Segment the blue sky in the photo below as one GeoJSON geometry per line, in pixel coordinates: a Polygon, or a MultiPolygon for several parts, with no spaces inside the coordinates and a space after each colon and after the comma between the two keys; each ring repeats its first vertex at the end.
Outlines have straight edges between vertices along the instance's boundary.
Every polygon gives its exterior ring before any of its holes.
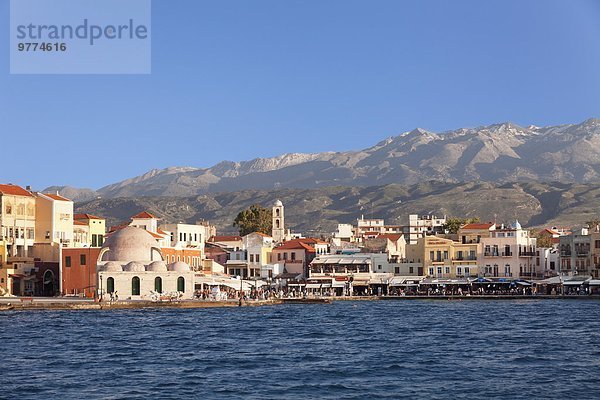
{"type": "MultiPolygon", "coordinates": [[[[590,117],[600,117],[600,1],[513,1],[261,0],[244,1],[152,0],[152,75],[9,75],[9,29],[0,29],[0,124],[3,152],[0,180],[41,188],[54,184],[96,188],[158,168],[173,166],[208,167],[222,160],[243,160],[292,152],[313,152],[359,149],[416,127],[437,131],[509,121],[521,124],[546,125],[579,122],[590,117]]],[[[0,21],[8,26],[9,1],[0,0],[0,21]]]]}

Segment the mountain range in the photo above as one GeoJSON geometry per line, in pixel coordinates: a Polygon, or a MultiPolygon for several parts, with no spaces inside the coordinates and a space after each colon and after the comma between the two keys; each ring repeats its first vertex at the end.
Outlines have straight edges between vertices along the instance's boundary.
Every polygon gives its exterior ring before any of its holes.
{"type": "Polygon", "coordinates": [[[367,149],[342,152],[325,152],[312,154],[292,153],[270,158],[259,158],[242,162],[224,161],[208,168],[178,167],[152,170],[142,175],[109,185],[96,190],[57,186],[47,188],[48,191],[58,191],[78,202],[96,198],[143,197],[185,197],[244,190],[312,189],[336,186],[383,186],[391,184],[412,185],[431,180],[451,183],[481,181],[497,183],[518,182],[542,182],[589,183],[600,182],[600,119],[589,119],[581,123],[543,127],[522,127],[512,123],[504,123],[474,128],[465,128],[439,133],[430,132],[419,128],[384,140],[367,149]]]}
{"type": "Polygon", "coordinates": [[[270,207],[276,199],[281,199],[285,205],[286,227],[308,235],[329,234],[335,230],[338,223],[355,223],[360,216],[385,218],[387,224],[407,224],[409,214],[430,214],[466,217],[480,217],[483,221],[512,222],[519,220],[523,226],[576,226],[600,216],[600,186],[596,183],[500,183],[478,182],[456,183],[428,181],[412,185],[391,184],[382,186],[348,187],[339,186],[308,189],[247,190],[182,197],[138,197],[102,198],[76,204],[76,211],[101,215],[107,218],[109,226],[125,221],[142,210],[146,210],[160,217],[163,223],[194,223],[199,220],[207,220],[216,225],[219,233],[224,234],[237,232],[231,225],[237,213],[255,203],[270,207]]]}

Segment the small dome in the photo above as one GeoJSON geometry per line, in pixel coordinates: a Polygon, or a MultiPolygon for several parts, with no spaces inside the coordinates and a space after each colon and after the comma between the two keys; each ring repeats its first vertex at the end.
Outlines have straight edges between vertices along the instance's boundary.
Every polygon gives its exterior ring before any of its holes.
{"type": "Polygon", "coordinates": [[[520,223],[519,224],[518,220],[516,220],[513,226],[514,229],[522,229],[522,227],[520,223]]]}
{"type": "Polygon", "coordinates": [[[155,261],[151,263],[146,267],[146,271],[157,272],[165,272],[167,271],[167,267],[164,261],[155,261]]]}
{"type": "Polygon", "coordinates": [[[112,261],[109,261],[104,264],[99,266],[98,269],[99,272],[121,272],[124,270],[123,269],[120,263],[112,261]]]}
{"type": "Polygon", "coordinates": [[[123,271],[130,272],[143,272],[146,270],[144,265],[138,262],[133,261],[131,262],[130,262],[124,266],[123,271]]]}
{"type": "Polygon", "coordinates": [[[168,265],[168,269],[169,271],[180,272],[188,272],[190,271],[190,267],[187,263],[180,261],[176,262],[168,265]]]}
{"type": "Polygon", "coordinates": [[[283,203],[278,199],[277,199],[274,204],[275,207],[282,207],[283,205],[283,203]]]}

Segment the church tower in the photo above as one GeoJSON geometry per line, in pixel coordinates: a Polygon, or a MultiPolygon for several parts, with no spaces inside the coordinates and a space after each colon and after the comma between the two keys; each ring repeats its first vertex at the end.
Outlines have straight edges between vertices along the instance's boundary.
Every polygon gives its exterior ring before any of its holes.
{"type": "Polygon", "coordinates": [[[284,208],[283,204],[279,199],[273,204],[272,215],[272,236],[275,243],[282,243],[285,237],[284,218],[284,208]]]}

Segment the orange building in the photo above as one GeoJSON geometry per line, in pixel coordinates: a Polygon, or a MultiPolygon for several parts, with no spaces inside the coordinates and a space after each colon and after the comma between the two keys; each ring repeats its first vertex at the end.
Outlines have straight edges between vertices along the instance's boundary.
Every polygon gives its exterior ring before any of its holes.
{"type": "Polygon", "coordinates": [[[92,298],[95,296],[96,282],[96,266],[98,257],[100,253],[101,248],[86,247],[88,248],[63,248],[62,253],[60,266],[61,272],[61,293],[64,295],[77,295],[92,298]]]}

